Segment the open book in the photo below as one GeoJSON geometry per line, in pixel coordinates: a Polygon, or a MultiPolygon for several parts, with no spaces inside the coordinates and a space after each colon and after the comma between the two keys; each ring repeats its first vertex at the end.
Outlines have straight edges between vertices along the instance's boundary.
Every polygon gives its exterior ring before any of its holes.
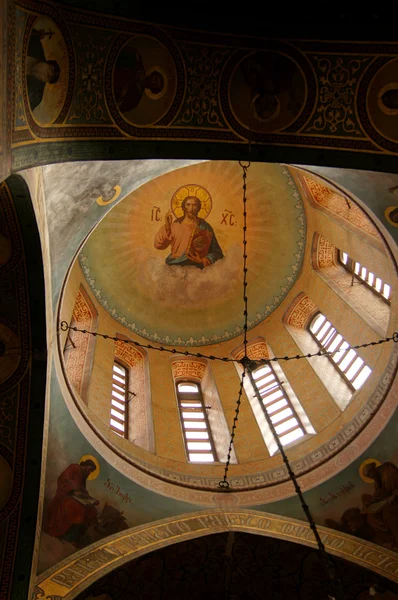
{"type": "Polygon", "coordinates": [[[97,500],[93,497],[82,494],[79,492],[74,492],[72,496],[72,497],[80,503],[86,506],[90,505],[88,506],[97,504],[97,500]]]}

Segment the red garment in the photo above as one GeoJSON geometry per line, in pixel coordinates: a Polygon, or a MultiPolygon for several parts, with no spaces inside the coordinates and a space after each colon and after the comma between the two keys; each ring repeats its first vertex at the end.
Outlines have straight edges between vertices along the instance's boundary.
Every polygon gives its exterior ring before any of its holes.
{"type": "Polygon", "coordinates": [[[61,537],[69,530],[72,525],[82,525],[86,528],[96,521],[97,517],[97,511],[94,506],[86,505],[81,503],[73,497],[72,493],[77,491],[87,495],[86,485],[86,481],[82,467],[78,464],[71,464],[67,468],[59,477],[57,483],[57,492],[54,498],[49,504],[43,529],[45,532],[54,537],[61,537]]]}

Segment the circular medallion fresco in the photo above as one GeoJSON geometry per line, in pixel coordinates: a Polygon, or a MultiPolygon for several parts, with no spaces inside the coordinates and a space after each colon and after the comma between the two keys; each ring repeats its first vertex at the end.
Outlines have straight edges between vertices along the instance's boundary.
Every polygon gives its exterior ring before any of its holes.
{"type": "MultiPolygon", "coordinates": [[[[113,208],[92,233],[80,254],[80,263],[87,281],[98,300],[114,319],[146,339],[172,346],[197,346],[223,342],[243,333],[243,235],[242,170],[237,162],[205,162],[174,171],[151,181],[135,191],[113,208]]],[[[248,172],[247,231],[248,273],[248,324],[251,329],[272,313],[290,290],[300,270],[305,247],[306,224],[302,201],[288,168],[280,165],[252,164],[248,172]]]]}
{"type": "Polygon", "coordinates": [[[61,112],[67,95],[69,78],[69,62],[67,48],[64,38],[55,22],[50,17],[42,15],[35,20],[29,36],[25,66],[27,93],[29,108],[36,122],[40,125],[48,125],[53,123],[61,112]]]}
{"type": "Polygon", "coordinates": [[[113,72],[113,92],[116,105],[119,111],[128,122],[138,126],[145,126],[156,123],[165,115],[172,105],[176,93],[177,79],[175,64],[169,52],[163,44],[156,39],[148,36],[136,36],[128,41],[122,48],[117,56],[113,72]]]}
{"type": "Polygon", "coordinates": [[[229,91],[230,104],[236,118],[243,126],[252,131],[263,132],[274,132],[284,129],[296,120],[304,106],[306,97],[306,88],[305,79],[298,65],[289,57],[281,53],[273,51],[259,51],[246,56],[237,66],[230,80],[229,91]]]}
{"type": "Polygon", "coordinates": [[[378,132],[384,137],[394,141],[398,141],[398,59],[390,61],[380,69],[373,78],[369,86],[367,96],[367,109],[373,125],[378,132]]]}

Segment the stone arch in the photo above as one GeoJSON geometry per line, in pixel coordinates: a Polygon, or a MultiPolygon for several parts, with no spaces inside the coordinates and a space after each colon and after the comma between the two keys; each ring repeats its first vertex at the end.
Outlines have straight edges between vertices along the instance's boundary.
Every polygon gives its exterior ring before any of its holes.
{"type": "MultiPolygon", "coordinates": [[[[243,532],[277,538],[316,548],[316,543],[309,525],[302,521],[253,510],[229,509],[226,504],[223,508],[196,512],[165,519],[122,532],[88,547],[69,557],[37,578],[33,599],[49,596],[67,600],[71,600],[100,578],[126,563],[145,554],[176,543],[215,533],[230,531],[243,532]]],[[[393,552],[349,535],[322,527],[317,527],[326,549],[329,553],[357,564],[390,579],[396,578],[398,571],[398,556],[393,552]]]]}
{"type": "Polygon", "coordinates": [[[3,428],[0,446],[0,478],[3,488],[0,500],[0,517],[4,546],[7,550],[8,559],[2,562],[2,571],[0,595],[10,597],[16,594],[26,597],[31,547],[34,541],[40,483],[47,361],[47,339],[43,260],[38,224],[33,208],[29,190],[21,175],[11,175],[0,187],[1,256],[0,281],[2,292],[2,315],[0,334],[2,360],[6,365],[2,364],[2,376],[0,380],[0,404],[3,410],[3,428]],[[24,549],[18,548],[19,539],[24,539],[24,549]],[[14,584],[18,574],[18,584],[14,584]]]}

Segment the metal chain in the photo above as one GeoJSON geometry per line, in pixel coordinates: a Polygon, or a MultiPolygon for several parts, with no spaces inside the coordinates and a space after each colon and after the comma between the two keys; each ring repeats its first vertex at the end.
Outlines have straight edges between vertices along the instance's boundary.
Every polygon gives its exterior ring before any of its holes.
{"type": "Polygon", "coordinates": [[[62,321],[60,325],[62,331],[72,330],[78,332],[91,335],[95,337],[100,337],[127,344],[147,349],[160,351],[175,354],[177,354],[199,358],[205,358],[211,360],[217,360],[225,362],[236,362],[234,359],[226,357],[220,357],[212,355],[207,355],[200,353],[195,353],[187,351],[172,349],[161,346],[153,346],[149,344],[144,344],[134,340],[115,337],[100,333],[78,328],[74,326],[70,326],[66,321],[62,321]]]}
{"type": "Polygon", "coordinates": [[[235,414],[232,427],[230,440],[224,472],[223,479],[219,483],[219,487],[223,489],[229,489],[229,483],[227,480],[231,456],[232,448],[234,442],[235,432],[237,425],[237,421],[238,421],[242,395],[243,391],[244,382],[244,378],[247,372],[244,370],[241,377],[240,388],[239,390],[238,399],[236,403],[235,414]]]}
{"type": "MultiPolygon", "coordinates": [[[[300,500],[301,505],[318,546],[319,551],[324,559],[329,573],[329,579],[334,582],[334,585],[339,585],[339,579],[336,575],[336,566],[330,555],[326,551],[325,547],[320,536],[308,505],[305,500],[296,476],[291,466],[273,422],[270,415],[266,409],[264,413],[266,420],[280,452],[284,463],[285,463],[288,474],[294,486],[295,491],[300,500]]],[[[246,371],[248,375],[256,397],[262,405],[263,401],[255,381],[250,365],[248,364],[246,371]]]]}
{"type": "MultiPolygon", "coordinates": [[[[250,361],[247,355],[248,338],[247,340],[248,320],[247,274],[247,205],[246,188],[247,171],[250,166],[250,160],[247,165],[239,161],[243,174],[243,279],[244,323],[243,327],[244,337],[244,357],[238,360],[231,358],[184,351],[141,343],[131,339],[124,339],[70,326],[66,321],[62,321],[60,325],[62,331],[71,330],[94,336],[134,345],[138,347],[199,358],[204,358],[226,362],[239,362],[243,368],[233,422],[223,478],[219,483],[220,489],[228,490],[230,486],[228,480],[228,473],[243,393],[245,376],[248,375],[257,399],[261,403],[262,399],[253,376],[252,368],[273,361],[282,361],[295,360],[320,356],[330,356],[336,353],[322,350],[312,354],[278,357],[250,361]]],[[[306,503],[295,473],[292,469],[282,444],[270,416],[266,410],[264,412],[266,420],[280,452],[288,473],[314,536],[321,554],[326,562],[330,583],[333,588],[328,598],[335,598],[335,591],[341,598],[343,593],[341,582],[337,572],[336,565],[332,558],[326,551],[309,508],[306,503]]],[[[373,342],[350,346],[346,349],[359,349],[392,341],[398,344],[398,333],[396,330],[393,335],[373,342]]]]}
{"type": "Polygon", "coordinates": [[[250,160],[246,166],[240,160],[239,163],[243,171],[242,178],[243,176],[243,221],[243,290],[244,312],[243,311],[244,319],[244,323],[243,327],[244,333],[244,358],[247,358],[247,346],[248,342],[247,338],[248,320],[248,311],[247,282],[247,241],[246,237],[247,225],[247,200],[246,193],[247,185],[246,187],[247,171],[250,166],[250,160]]]}
{"type": "Polygon", "coordinates": [[[255,361],[259,365],[268,363],[272,361],[283,361],[295,360],[314,357],[317,356],[324,356],[328,357],[340,352],[346,351],[350,349],[358,349],[381,344],[392,341],[394,341],[394,343],[398,343],[398,332],[394,332],[392,336],[379,339],[375,341],[356,345],[351,345],[346,347],[345,350],[332,351],[320,350],[318,352],[301,355],[290,356],[276,357],[264,359],[259,359],[255,361]]]}
{"type": "Polygon", "coordinates": [[[232,449],[234,442],[235,432],[239,415],[240,408],[246,370],[245,363],[248,361],[247,352],[248,305],[247,288],[247,243],[246,235],[247,227],[247,205],[246,188],[247,171],[250,166],[250,160],[247,165],[239,161],[239,165],[241,166],[243,173],[242,172],[243,183],[242,187],[243,191],[243,279],[244,323],[243,327],[244,333],[244,357],[238,362],[244,363],[244,368],[241,379],[237,402],[236,401],[235,415],[232,426],[230,440],[223,478],[219,483],[219,487],[224,490],[229,489],[228,474],[232,449]]]}
{"type": "MultiPolygon", "coordinates": [[[[243,364],[245,363],[245,357],[238,360],[228,357],[222,357],[191,352],[167,348],[160,346],[159,347],[141,343],[131,339],[126,339],[115,337],[100,333],[78,328],[74,326],[70,326],[66,321],[62,321],[60,327],[62,331],[72,330],[78,332],[94,336],[130,344],[147,349],[162,351],[175,354],[182,354],[199,358],[205,358],[211,360],[217,360],[225,362],[237,362],[243,364]]],[[[259,365],[274,361],[285,361],[309,358],[317,356],[330,356],[336,352],[329,352],[320,350],[312,354],[278,357],[263,359],[259,359],[255,362],[259,365]]],[[[394,332],[392,336],[380,339],[376,341],[366,343],[347,347],[346,350],[353,349],[358,349],[370,346],[373,346],[392,341],[398,344],[398,332],[394,332]]]]}

